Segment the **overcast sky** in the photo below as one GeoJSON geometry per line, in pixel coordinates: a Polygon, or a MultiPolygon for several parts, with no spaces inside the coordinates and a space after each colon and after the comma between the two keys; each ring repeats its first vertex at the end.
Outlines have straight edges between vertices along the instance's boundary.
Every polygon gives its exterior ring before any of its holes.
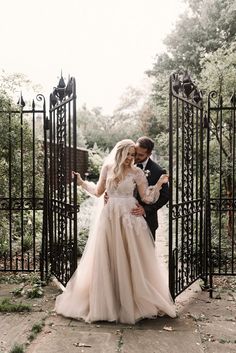
{"type": "Polygon", "coordinates": [[[34,82],[42,85],[43,94],[48,95],[57,82],[62,68],[64,77],[70,75],[76,77],[78,96],[78,104],[82,105],[85,101],[88,107],[102,106],[107,114],[114,110],[119,98],[128,86],[139,86],[144,76],[144,70],[151,69],[156,54],[163,50],[162,40],[173,27],[177,18],[184,8],[183,0],[37,0],[0,0],[0,12],[1,16],[0,27],[1,43],[0,68],[8,72],[20,72],[25,74],[34,82]]]}

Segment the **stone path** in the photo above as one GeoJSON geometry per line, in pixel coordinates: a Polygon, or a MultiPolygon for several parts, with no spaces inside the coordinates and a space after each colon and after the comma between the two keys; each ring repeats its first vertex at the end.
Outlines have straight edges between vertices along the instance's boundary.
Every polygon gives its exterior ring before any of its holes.
{"type": "MultiPolygon", "coordinates": [[[[24,352],[31,353],[114,353],[118,352],[127,353],[229,353],[236,352],[236,278],[222,280],[220,284],[217,299],[210,299],[208,293],[201,291],[198,283],[196,283],[177,298],[176,302],[179,312],[179,317],[175,319],[165,317],[154,320],[144,320],[133,326],[100,322],[95,324],[89,324],[57,316],[53,311],[55,298],[60,292],[53,282],[44,288],[45,295],[40,299],[13,298],[10,292],[20,285],[8,284],[0,284],[0,299],[8,297],[16,302],[31,303],[33,312],[27,313],[18,313],[6,314],[0,313],[0,352],[9,353],[14,344],[24,344],[24,352]],[[28,341],[33,325],[41,322],[45,324],[42,329],[31,342],[28,341]]],[[[165,213],[164,209],[160,219],[160,226],[157,236],[158,241],[157,252],[167,260],[167,225],[164,221],[165,213]]]]}

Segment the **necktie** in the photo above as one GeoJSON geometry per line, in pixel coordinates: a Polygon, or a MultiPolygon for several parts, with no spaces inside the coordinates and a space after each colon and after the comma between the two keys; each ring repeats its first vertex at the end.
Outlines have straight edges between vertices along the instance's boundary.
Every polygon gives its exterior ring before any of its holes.
{"type": "Polygon", "coordinates": [[[143,169],[143,164],[142,163],[138,163],[137,166],[138,167],[141,169],[143,169]]]}

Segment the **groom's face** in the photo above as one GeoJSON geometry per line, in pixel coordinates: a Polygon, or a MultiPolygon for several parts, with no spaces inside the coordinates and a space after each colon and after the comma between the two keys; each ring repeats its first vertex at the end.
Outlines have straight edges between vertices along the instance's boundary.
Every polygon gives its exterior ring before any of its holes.
{"type": "Polygon", "coordinates": [[[151,153],[145,148],[140,147],[139,144],[136,144],[135,148],[136,152],[135,159],[135,163],[142,163],[150,157],[151,153]]]}

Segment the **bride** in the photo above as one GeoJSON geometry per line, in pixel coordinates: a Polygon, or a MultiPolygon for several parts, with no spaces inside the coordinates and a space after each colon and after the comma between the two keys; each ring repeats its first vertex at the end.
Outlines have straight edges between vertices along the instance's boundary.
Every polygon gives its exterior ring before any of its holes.
{"type": "Polygon", "coordinates": [[[91,194],[100,197],[100,205],[96,210],[96,218],[93,222],[86,247],[77,269],[68,283],[63,293],[56,298],[55,310],[58,314],[77,319],[82,319],[87,322],[102,321],[111,321],[132,324],[143,318],[151,318],[166,314],[172,317],[176,316],[175,306],[169,292],[167,281],[155,252],[155,246],[148,226],[143,217],[137,217],[131,214],[131,210],[135,207],[136,200],[133,195],[136,187],[144,203],[154,203],[158,198],[163,183],[168,183],[168,176],[163,174],[154,186],[149,187],[144,172],[134,165],[135,149],[135,144],[131,139],[119,141],[103,165],[97,185],[81,178],[79,173],[74,173],[77,178],[77,183],[91,194]],[[102,194],[106,190],[109,197],[108,202],[104,205],[102,194]]]}

